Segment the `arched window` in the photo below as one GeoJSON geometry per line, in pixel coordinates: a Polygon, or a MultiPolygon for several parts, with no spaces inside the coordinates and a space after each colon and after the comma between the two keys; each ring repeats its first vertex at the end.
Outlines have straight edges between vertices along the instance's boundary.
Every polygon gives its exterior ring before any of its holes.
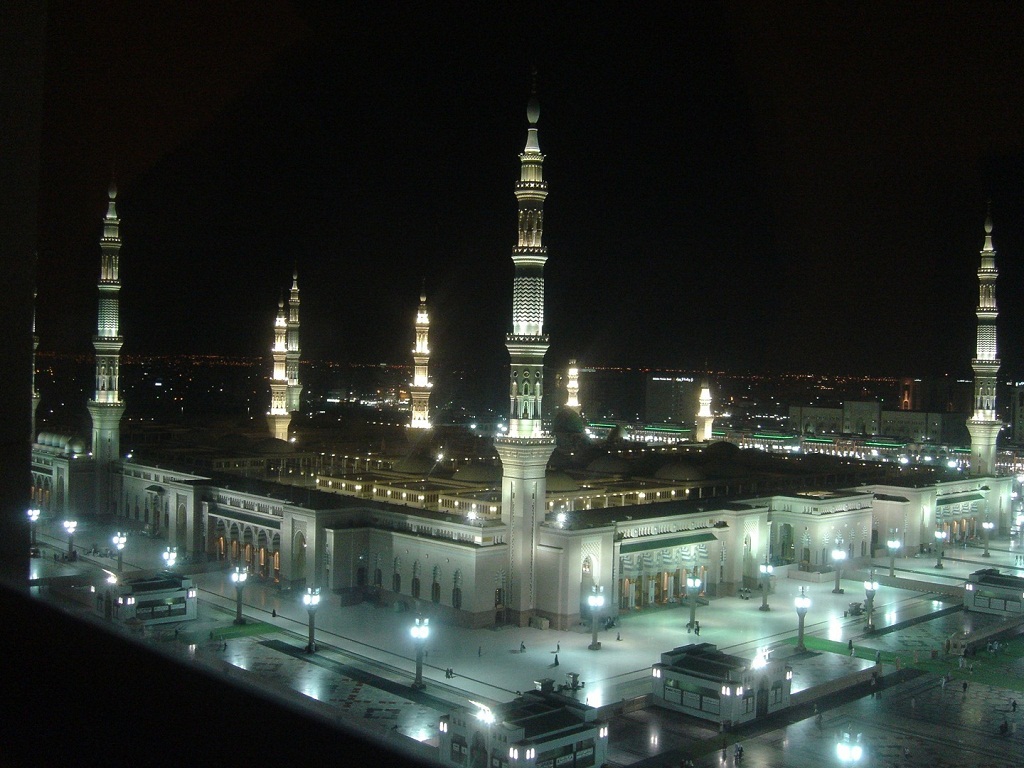
{"type": "Polygon", "coordinates": [[[461,609],[462,595],[460,587],[457,586],[453,588],[452,595],[452,605],[456,610],[461,609]]]}
{"type": "Polygon", "coordinates": [[[392,588],[395,593],[401,593],[401,574],[397,572],[393,574],[393,584],[392,588]]]}
{"type": "MultiPolygon", "coordinates": [[[[411,582],[411,593],[414,598],[419,598],[421,585],[419,576],[414,576],[411,582]]],[[[397,589],[394,591],[398,591],[397,589]]]]}

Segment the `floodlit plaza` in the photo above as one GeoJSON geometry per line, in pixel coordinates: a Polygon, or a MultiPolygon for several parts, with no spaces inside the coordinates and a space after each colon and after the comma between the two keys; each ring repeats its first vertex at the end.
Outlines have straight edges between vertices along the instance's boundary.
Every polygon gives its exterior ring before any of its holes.
{"type": "MultiPolygon", "coordinates": [[[[867,765],[887,765],[890,757],[905,765],[959,765],[969,755],[978,766],[1005,766],[1024,753],[1024,729],[1019,734],[1010,702],[1024,691],[1018,683],[1024,670],[1024,644],[1016,638],[1021,623],[960,608],[967,576],[983,567],[1024,574],[1015,540],[994,540],[987,559],[980,545],[947,550],[940,572],[932,555],[895,559],[895,579],[888,579],[888,557],[875,561],[874,633],[866,632],[867,616],[850,616],[850,603],[864,603],[866,570],[853,568],[843,572],[843,594],[833,594],[833,579],[807,583],[796,578],[774,581],[765,612],[759,600],[723,596],[698,607],[699,637],[686,630],[690,609],[685,604],[623,614],[612,628],[599,627],[600,650],[590,650],[592,628],[589,621],[567,631],[506,627],[471,630],[431,623],[423,650],[423,690],[413,689],[417,649],[410,633],[417,615],[366,603],[344,606],[326,594],[315,611],[316,653],[307,653],[309,614],[302,595],[250,580],[240,592],[244,625],[235,625],[238,591],[228,568],[185,562],[172,567],[188,573],[199,588],[199,618],[138,628],[117,627],[189,664],[197,664],[213,673],[254,683],[269,696],[282,697],[424,760],[436,759],[439,717],[477,701],[496,707],[548,678],[562,685],[573,672],[585,685],[566,694],[601,710],[611,725],[607,761],[619,765],[666,765],[693,758],[697,765],[720,765],[723,738],[731,765],[736,742],[744,745],[744,765],[821,765],[821,749],[831,753],[844,730],[861,734],[867,765]],[[640,703],[620,713],[622,702],[640,702],[651,692],[651,668],[665,651],[694,642],[708,642],[729,653],[752,660],[765,651],[792,667],[793,706],[769,720],[722,732],[706,721],[640,703]],[[798,618],[794,603],[802,588],[810,601],[805,621],[805,653],[795,652],[798,618]],[[962,669],[957,663],[958,638],[976,650],[962,669]],[[985,650],[995,638],[1007,646],[999,653],[985,650]],[[820,728],[813,716],[815,706],[823,714],[820,728]],[[1005,716],[1008,734],[997,732],[1005,716]]],[[[122,530],[94,521],[78,526],[72,543],[79,557],[66,562],[69,535],[59,522],[39,521],[37,533],[41,557],[31,559],[31,579],[50,583],[33,591],[80,614],[95,614],[74,592],[101,590],[117,563],[117,554],[88,554],[92,542],[106,542],[122,530]],[[56,587],[55,575],[80,584],[76,590],[56,587]]],[[[163,569],[167,548],[161,540],[129,531],[122,555],[124,575],[163,569]]]]}

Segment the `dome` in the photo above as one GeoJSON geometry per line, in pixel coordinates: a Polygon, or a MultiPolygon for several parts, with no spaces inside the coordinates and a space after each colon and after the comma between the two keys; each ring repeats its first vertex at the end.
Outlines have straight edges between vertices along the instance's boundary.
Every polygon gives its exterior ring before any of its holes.
{"type": "Polygon", "coordinates": [[[482,464],[470,464],[457,469],[452,478],[454,480],[468,483],[499,484],[502,476],[502,471],[499,466],[482,464]]]}
{"type": "Polygon", "coordinates": [[[566,473],[558,471],[549,471],[546,475],[546,492],[567,493],[579,491],[579,485],[569,476],[566,473]]]}
{"type": "Polygon", "coordinates": [[[419,456],[406,456],[397,462],[393,467],[394,471],[419,476],[424,476],[431,472],[434,467],[434,460],[419,456]]]}
{"type": "Polygon", "coordinates": [[[661,480],[684,482],[697,482],[705,479],[704,473],[697,467],[686,462],[675,462],[662,466],[655,474],[655,478],[661,480]]]}
{"type": "Polygon", "coordinates": [[[85,441],[79,437],[74,437],[69,439],[67,446],[69,452],[73,454],[81,454],[86,452],[86,448],[85,441]]]}
{"type": "Polygon", "coordinates": [[[619,456],[607,454],[596,458],[587,466],[587,471],[604,474],[628,474],[630,471],[630,465],[626,460],[619,456]]]}

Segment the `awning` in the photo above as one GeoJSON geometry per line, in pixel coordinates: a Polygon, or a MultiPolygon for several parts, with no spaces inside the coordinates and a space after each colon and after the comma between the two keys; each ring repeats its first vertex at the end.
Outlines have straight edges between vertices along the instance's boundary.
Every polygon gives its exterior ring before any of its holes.
{"type": "Polygon", "coordinates": [[[714,534],[705,532],[660,539],[652,538],[620,545],[620,554],[627,554],[633,552],[662,549],[684,545],[713,541],[717,538],[714,534]]]}
{"type": "Polygon", "coordinates": [[[961,496],[941,497],[936,500],[936,506],[941,506],[951,504],[980,500],[984,500],[985,496],[979,493],[972,493],[972,494],[961,496]]]}

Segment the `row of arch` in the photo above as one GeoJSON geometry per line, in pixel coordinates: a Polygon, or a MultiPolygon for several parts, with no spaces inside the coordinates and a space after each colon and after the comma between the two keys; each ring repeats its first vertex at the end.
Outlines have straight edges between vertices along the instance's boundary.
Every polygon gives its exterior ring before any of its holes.
{"type": "MultiPolygon", "coordinates": [[[[373,558],[373,566],[371,571],[369,557],[364,554],[359,556],[356,574],[356,586],[362,588],[371,586],[380,590],[387,589],[397,595],[403,594],[404,583],[402,572],[401,557],[395,556],[388,564],[385,560],[385,555],[379,554],[373,558]],[[385,584],[385,568],[390,565],[387,584],[385,584]]],[[[427,599],[436,604],[443,604],[443,595],[449,591],[442,584],[443,579],[441,565],[434,565],[431,570],[429,583],[425,581],[419,561],[413,561],[412,575],[408,582],[408,594],[415,599],[427,599]]],[[[457,610],[462,609],[462,571],[457,569],[453,573],[450,590],[450,605],[457,610]]]]}
{"type": "MultiPolygon", "coordinates": [[[[280,533],[271,529],[240,524],[217,517],[214,529],[212,554],[219,560],[234,562],[245,566],[248,572],[259,578],[276,583],[281,581],[281,546],[280,533]]],[[[295,549],[295,574],[305,574],[305,537],[298,532],[295,549]]]]}

